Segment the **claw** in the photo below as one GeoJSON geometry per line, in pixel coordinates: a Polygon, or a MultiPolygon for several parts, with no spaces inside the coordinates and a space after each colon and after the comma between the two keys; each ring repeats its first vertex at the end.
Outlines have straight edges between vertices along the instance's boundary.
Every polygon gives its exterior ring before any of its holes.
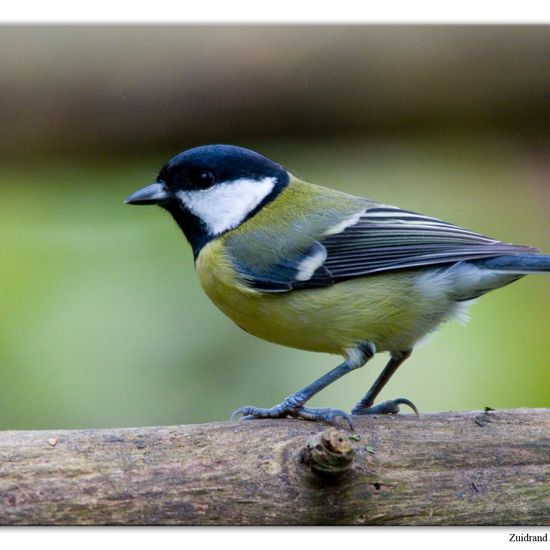
{"type": "Polygon", "coordinates": [[[344,411],[339,409],[321,408],[309,408],[303,407],[293,414],[294,416],[308,420],[319,421],[323,421],[336,426],[338,418],[342,418],[347,424],[350,430],[354,431],[353,423],[351,415],[344,411]]]}
{"type": "Polygon", "coordinates": [[[419,413],[417,407],[409,400],[405,398],[396,398],[398,399],[389,400],[373,406],[366,408],[359,406],[354,407],[351,414],[359,415],[382,414],[396,414],[400,412],[400,408],[399,405],[406,405],[410,407],[418,417],[419,413]]]}
{"type": "MultiPolygon", "coordinates": [[[[240,414],[242,414],[242,408],[240,408],[233,410],[230,417],[230,421],[235,421],[240,414]]],[[[243,417],[244,419],[244,416],[243,417]]]]}
{"type": "Polygon", "coordinates": [[[278,408],[280,407],[274,407],[270,409],[263,409],[251,406],[243,406],[233,411],[230,418],[231,421],[235,420],[237,416],[242,415],[242,420],[248,420],[258,418],[281,418],[285,416],[291,412],[289,411],[283,411],[278,408]]]}
{"type": "Polygon", "coordinates": [[[351,416],[347,412],[338,409],[298,407],[294,406],[290,407],[283,403],[269,409],[264,409],[251,406],[244,406],[237,409],[231,414],[231,420],[235,420],[237,416],[241,415],[241,420],[249,420],[261,418],[272,418],[274,419],[287,417],[300,418],[305,420],[322,421],[335,425],[337,420],[341,418],[348,424],[349,429],[353,431],[353,424],[351,416]]]}
{"type": "Polygon", "coordinates": [[[397,412],[399,412],[399,405],[405,405],[411,408],[414,412],[416,416],[420,416],[417,408],[414,403],[409,400],[405,398],[398,398],[393,400],[394,404],[396,404],[398,409],[397,412]]]}
{"type": "Polygon", "coordinates": [[[245,415],[245,411],[247,407],[241,407],[236,409],[232,412],[230,417],[230,421],[235,421],[239,415],[242,415],[242,420],[244,420],[247,416],[245,415]]]}

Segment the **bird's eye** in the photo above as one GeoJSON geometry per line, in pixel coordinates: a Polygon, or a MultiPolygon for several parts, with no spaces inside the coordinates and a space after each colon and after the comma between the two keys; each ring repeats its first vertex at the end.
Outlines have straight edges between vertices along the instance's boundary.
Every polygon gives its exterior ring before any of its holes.
{"type": "Polygon", "coordinates": [[[205,170],[203,170],[191,175],[190,180],[193,185],[200,189],[205,189],[211,187],[214,183],[214,176],[212,172],[205,170]]]}

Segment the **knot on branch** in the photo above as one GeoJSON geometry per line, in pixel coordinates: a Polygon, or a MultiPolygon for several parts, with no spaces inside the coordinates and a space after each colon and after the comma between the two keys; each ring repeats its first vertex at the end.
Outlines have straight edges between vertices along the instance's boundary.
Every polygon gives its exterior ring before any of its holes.
{"type": "Polygon", "coordinates": [[[301,453],[301,461],[315,473],[321,475],[332,477],[342,476],[350,467],[352,463],[354,453],[347,435],[343,432],[335,428],[331,427],[309,440],[301,453]]]}

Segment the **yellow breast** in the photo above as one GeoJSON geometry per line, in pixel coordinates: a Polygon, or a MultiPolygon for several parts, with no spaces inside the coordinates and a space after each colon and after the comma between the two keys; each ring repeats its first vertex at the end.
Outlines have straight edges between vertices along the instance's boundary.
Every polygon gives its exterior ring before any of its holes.
{"type": "Polygon", "coordinates": [[[370,341],[376,345],[377,351],[398,351],[412,348],[417,340],[435,328],[449,314],[449,304],[443,301],[441,295],[428,298],[418,283],[419,271],[391,273],[354,279],[325,288],[301,290],[275,294],[263,293],[249,288],[239,281],[230,260],[223,252],[223,239],[218,239],[206,245],[199,255],[196,265],[199,279],[206,293],[215,304],[238,325],[249,333],[266,340],[287,346],[306,350],[346,355],[347,351],[359,342],[370,341]]]}

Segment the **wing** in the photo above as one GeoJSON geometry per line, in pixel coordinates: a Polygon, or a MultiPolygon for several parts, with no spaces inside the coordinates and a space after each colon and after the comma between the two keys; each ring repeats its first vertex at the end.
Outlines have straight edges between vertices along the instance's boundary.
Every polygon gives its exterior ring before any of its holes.
{"type": "Polygon", "coordinates": [[[376,273],[432,266],[509,254],[536,252],[537,250],[526,246],[507,244],[437,219],[394,207],[384,205],[369,208],[311,238],[311,242],[294,251],[267,269],[255,269],[254,265],[240,266],[240,271],[248,285],[263,292],[279,292],[327,286],[353,278],[369,276],[376,273]]]}
{"type": "Polygon", "coordinates": [[[516,253],[537,252],[529,247],[503,243],[496,240],[443,221],[394,207],[384,206],[367,209],[357,223],[347,228],[343,232],[329,236],[321,241],[327,252],[327,258],[324,265],[338,280],[380,272],[441,264],[516,253]]]}

